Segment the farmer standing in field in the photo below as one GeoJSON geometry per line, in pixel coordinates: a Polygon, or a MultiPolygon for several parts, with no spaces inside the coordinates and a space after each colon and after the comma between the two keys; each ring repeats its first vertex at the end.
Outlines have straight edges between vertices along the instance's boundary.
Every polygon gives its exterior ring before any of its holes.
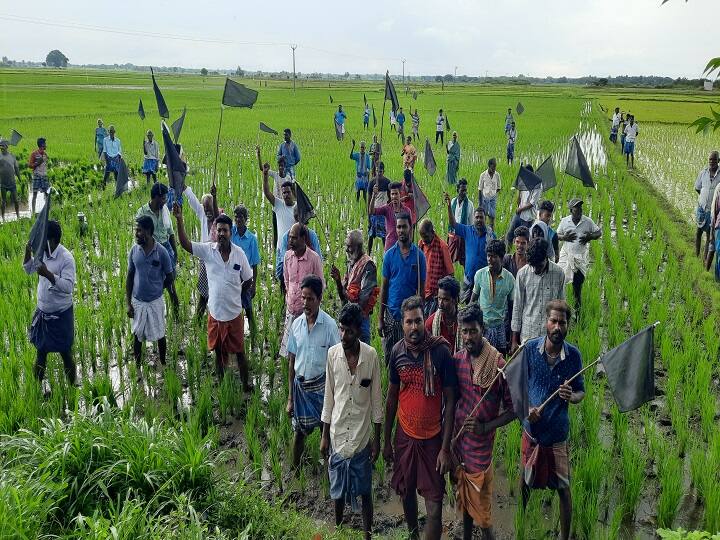
{"type": "Polygon", "coordinates": [[[20,175],[18,162],[14,155],[8,151],[8,141],[4,139],[0,139],[0,196],[2,220],[5,221],[6,195],[9,193],[12,202],[14,206],[17,219],[20,219],[16,177],[18,182],[22,181],[20,175]]]}
{"type": "Polygon", "coordinates": [[[412,134],[414,140],[419,140],[419,131],[420,117],[416,108],[414,112],[415,113],[411,112],[412,134]]]}
{"type": "Polygon", "coordinates": [[[563,218],[558,226],[557,237],[564,243],[560,252],[559,265],[565,272],[565,283],[572,283],[575,301],[575,308],[578,313],[581,306],[581,299],[582,287],[589,268],[589,242],[601,238],[602,232],[592,219],[587,216],[583,215],[583,203],[581,199],[574,198],[570,200],[568,204],[570,215],[563,218]]]}
{"type": "MultiPolygon", "coordinates": [[[[520,226],[524,226],[529,229],[537,217],[539,204],[543,189],[542,184],[538,184],[533,190],[521,190],[518,192],[516,212],[511,221],[506,234],[506,246],[513,242],[515,229],[520,226]]],[[[527,168],[532,171],[532,167],[528,164],[527,168]]]]}
{"type": "Polygon", "coordinates": [[[438,306],[438,285],[440,280],[446,276],[453,276],[454,270],[448,246],[435,232],[433,223],[428,219],[423,219],[420,223],[418,228],[421,237],[418,246],[426,257],[427,273],[424,291],[422,295],[424,302],[424,315],[427,317],[436,311],[438,306]]]}
{"type": "Polygon", "coordinates": [[[560,251],[559,240],[556,231],[551,227],[555,206],[553,202],[549,200],[542,200],[538,207],[538,220],[546,224],[548,232],[549,240],[555,254],[554,262],[558,263],[560,251]]]}
{"type": "Polygon", "coordinates": [[[403,111],[402,107],[400,107],[398,113],[396,117],[397,125],[398,123],[397,135],[400,140],[404,140],[404,126],[406,118],[403,111]]]}
{"type": "MultiPolygon", "coordinates": [[[[369,189],[372,194],[371,201],[374,197],[374,205],[379,208],[388,204],[390,200],[390,180],[384,176],[385,167],[383,162],[379,162],[377,168],[377,174],[369,184],[369,189]],[[375,189],[376,184],[379,187],[375,189]]],[[[369,228],[368,235],[368,253],[372,254],[372,247],[374,238],[378,238],[384,243],[386,236],[386,219],[384,215],[374,215],[370,208],[370,201],[368,204],[369,228]]]]}
{"type": "Polygon", "coordinates": [[[443,110],[439,109],[438,115],[436,119],[436,123],[435,144],[437,145],[439,140],[444,145],[444,132],[445,118],[443,114],[443,110]]]}
{"type": "Polygon", "coordinates": [[[453,354],[461,348],[460,334],[458,328],[458,307],[460,291],[460,284],[452,275],[448,275],[439,280],[438,284],[437,307],[425,320],[425,330],[429,335],[436,336],[442,336],[447,340],[450,350],[453,354]]]}
{"type": "Polygon", "coordinates": [[[457,181],[457,173],[459,168],[460,154],[460,144],[458,141],[458,136],[456,131],[453,131],[452,135],[452,139],[447,146],[447,173],[446,177],[449,184],[454,185],[457,181]]]}
{"type": "Polygon", "coordinates": [[[353,138],[349,156],[350,160],[355,161],[356,175],[355,182],[356,202],[359,200],[361,192],[366,205],[367,203],[367,194],[371,164],[370,156],[366,151],[366,145],[365,141],[360,141],[360,152],[355,152],[355,147],[356,143],[353,138]]]}
{"type": "Polygon", "coordinates": [[[515,149],[515,145],[517,138],[516,124],[513,120],[510,125],[510,129],[506,131],[507,139],[506,156],[508,165],[512,165],[514,158],[515,149]]]}
{"type": "Polygon", "coordinates": [[[402,184],[398,182],[389,183],[389,202],[381,206],[376,205],[377,201],[382,199],[379,182],[376,182],[373,186],[372,195],[369,204],[368,212],[370,216],[377,216],[383,218],[385,223],[385,251],[388,251],[398,240],[395,224],[398,216],[403,213],[412,214],[409,207],[400,202],[400,196],[402,184]]]}
{"type": "Polygon", "coordinates": [[[710,243],[711,227],[711,204],[713,195],[717,186],[720,185],[720,178],[718,162],[719,162],[719,155],[718,151],[712,151],[709,156],[708,161],[708,166],[702,170],[698,175],[694,186],[695,190],[698,194],[698,202],[696,212],[696,219],[697,227],[695,241],[695,250],[696,256],[700,256],[703,232],[706,237],[706,241],[703,258],[706,258],[710,243]]]}
{"type": "Polygon", "coordinates": [[[258,245],[257,236],[247,226],[249,215],[247,208],[242,205],[237,205],[234,210],[234,215],[235,221],[231,230],[231,241],[243,250],[252,269],[253,276],[252,281],[248,288],[243,290],[242,305],[252,329],[255,322],[254,314],[252,306],[252,301],[256,295],[257,277],[257,270],[261,260],[258,245]]]}
{"type": "Polygon", "coordinates": [[[571,382],[567,381],[582,370],[582,359],[578,349],[565,341],[571,316],[571,309],[564,300],[555,300],[546,304],[545,335],[530,340],[526,345],[522,361],[527,363],[527,395],[529,407],[529,417],[522,420],[523,428],[521,452],[520,488],[523,501],[523,509],[527,507],[531,489],[549,489],[557,491],[560,503],[560,539],[565,540],[569,539],[572,513],[569,454],[568,449],[569,425],[568,404],[579,404],[585,396],[583,376],[579,376],[571,382]],[[559,388],[559,393],[540,411],[540,406],[559,388]]]}
{"type": "Polygon", "coordinates": [[[307,272],[299,284],[301,312],[291,325],[287,347],[289,391],[286,411],[292,419],[292,426],[295,433],[293,444],[292,458],[293,468],[298,469],[304,448],[305,438],[311,434],[317,426],[322,429],[321,417],[323,408],[328,353],[331,347],[341,342],[337,322],[320,307],[324,285],[322,277],[307,272]]]}
{"type": "Polygon", "coordinates": [[[369,129],[369,125],[370,113],[371,113],[369,104],[365,103],[363,115],[363,127],[364,131],[369,129]]]}
{"type": "MultiPolygon", "coordinates": [[[[289,242],[289,229],[280,240],[280,248],[276,251],[275,270],[275,276],[279,281],[281,285],[281,290],[285,295],[284,280],[284,258],[288,250],[289,242]]],[[[308,234],[307,239],[307,247],[320,256],[322,262],[324,259],[317,233],[306,225],[308,234]]],[[[293,212],[294,223],[300,223],[300,218],[297,204],[293,212]]]]}
{"type": "Polygon", "coordinates": [[[493,539],[491,511],[493,491],[493,450],[496,430],[516,419],[506,379],[502,377],[493,380],[498,370],[503,368],[505,364],[502,354],[484,337],[485,327],[483,313],[478,304],[472,304],[460,311],[458,317],[463,348],[454,355],[458,386],[458,398],[454,419],[455,437],[459,438],[454,449],[459,462],[453,472],[455,478],[457,506],[463,517],[463,539],[472,539],[473,525],[479,526],[485,539],[493,539]]]}
{"type": "Polygon", "coordinates": [[[104,184],[106,184],[112,172],[116,182],[122,158],[122,150],[121,141],[115,135],[116,131],[114,125],[109,125],[108,136],[104,139],[102,156],[105,162],[105,170],[103,180],[104,184]]]}
{"type": "Polygon", "coordinates": [[[342,307],[338,319],[340,331],[340,343],[331,347],[328,353],[325,381],[324,398],[321,418],[323,425],[320,453],[329,461],[330,497],[334,500],[336,527],[342,524],[346,501],[356,510],[358,495],[362,502],[363,531],[366,539],[371,538],[372,520],[372,468],[380,453],[382,413],[381,371],[377,354],[373,348],[360,340],[364,318],[363,310],[356,303],[347,303],[342,307]]]}
{"type": "Polygon", "coordinates": [[[97,119],[97,126],[95,130],[94,147],[95,151],[99,159],[102,156],[104,140],[108,133],[104,127],[102,119],[97,119]]]}
{"type": "Polygon", "coordinates": [[[617,135],[620,124],[622,115],[621,115],[619,107],[616,107],[611,122],[611,126],[610,139],[613,144],[617,144],[617,135]]]}
{"type": "MultiPolygon", "coordinates": [[[[289,181],[292,189],[293,197],[296,197],[295,178],[289,171],[286,166],[286,157],[280,155],[277,159],[277,171],[270,169],[268,172],[269,177],[273,178],[273,193],[276,199],[282,199],[282,185],[289,181]]],[[[273,245],[278,244],[277,217],[274,211],[272,216],[273,236],[273,245]]],[[[256,146],[256,151],[258,162],[258,166],[261,173],[263,172],[263,164],[260,153],[260,146],[256,146]]]]}
{"type": "Polygon", "coordinates": [[[489,222],[491,228],[494,228],[496,214],[497,198],[501,188],[501,178],[500,173],[496,171],[497,163],[496,158],[490,158],[488,161],[488,168],[480,175],[478,185],[478,205],[484,210],[489,222]]]}
{"type": "Polygon", "coordinates": [[[403,338],[393,348],[389,360],[389,382],[386,403],[385,440],[383,455],[386,462],[393,464],[392,486],[401,498],[410,538],[419,538],[417,492],[424,498],[427,516],[424,539],[439,540],[442,533],[442,505],[445,489],[444,475],[451,470],[452,462],[450,445],[453,428],[457,388],[457,380],[454,363],[445,338],[430,335],[425,331],[421,297],[413,296],[403,301],[401,309],[403,338]],[[397,425],[393,444],[393,428],[397,415],[397,425]]]}
{"type": "Polygon", "coordinates": [[[378,175],[378,166],[381,162],[382,148],[377,136],[378,135],[373,135],[373,140],[370,146],[369,152],[371,157],[371,177],[374,178],[378,175]]]}
{"type": "MultiPolygon", "coordinates": [[[[461,178],[456,186],[457,190],[457,196],[451,200],[451,209],[454,214],[456,222],[472,226],[474,213],[474,206],[467,196],[467,179],[461,178]]],[[[447,243],[451,254],[452,261],[458,263],[464,267],[465,263],[465,246],[464,239],[456,235],[452,229],[450,229],[447,243]]]]}
{"type": "Polygon", "coordinates": [[[152,176],[153,182],[157,182],[157,174],[159,162],[159,146],[157,140],[154,140],[154,133],[149,129],[146,134],[146,140],[143,141],[143,148],[144,160],[142,168],[142,172],[146,175],[146,180],[148,184],[152,176]]]}
{"type": "Polygon", "coordinates": [[[47,224],[47,242],[43,249],[43,257],[39,262],[36,256],[31,257],[31,245],[29,241],[26,246],[23,264],[24,271],[28,274],[37,273],[39,277],[37,288],[37,305],[28,334],[30,342],[35,346],[37,353],[34,374],[38,381],[42,381],[45,373],[48,353],[59,352],[63,362],[65,374],[72,385],[76,382],[76,366],[71,353],[74,337],[73,293],[76,281],[76,267],[73,255],[61,244],[62,232],[61,225],[57,221],[51,220],[47,224]]]}
{"type": "Polygon", "coordinates": [[[295,221],[294,214],[296,203],[293,193],[293,183],[289,180],[282,183],[281,188],[282,197],[277,197],[269,187],[269,164],[265,163],[262,168],[263,174],[263,192],[265,197],[273,208],[273,214],[277,224],[277,238],[274,243],[276,251],[280,250],[280,245],[282,237],[288,232],[295,221]]]}
{"type": "Polygon", "coordinates": [[[297,144],[291,139],[292,133],[289,128],[284,128],[284,142],[279,145],[276,155],[278,162],[281,157],[285,159],[285,168],[291,177],[295,178],[296,175],[295,168],[299,163],[301,159],[301,155],[297,144]]]}
{"type": "Polygon", "coordinates": [[[153,220],[147,215],[136,218],[135,231],[135,245],[129,250],[125,289],[127,314],[132,321],[133,345],[133,353],[137,368],[138,378],[141,378],[142,344],[147,341],[157,342],[157,350],[160,363],[164,366],[166,362],[166,308],[163,296],[163,292],[166,282],[173,279],[173,269],[171,259],[165,247],[155,241],[153,220]]]}
{"type": "Polygon", "coordinates": [[[41,137],[37,139],[37,149],[32,152],[29,157],[28,164],[32,172],[32,190],[31,213],[34,214],[37,194],[40,191],[47,195],[50,188],[48,177],[48,165],[49,159],[46,150],[46,139],[41,137]]]}
{"type": "Polygon", "coordinates": [[[511,108],[508,108],[505,120],[505,134],[507,135],[511,128],[514,121],[514,120],[511,108]]]}
{"type": "Polygon", "coordinates": [[[624,131],[625,135],[624,150],[626,157],[626,165],[630,168],[634,168],[634,152],[636,139],[639,131],[638,126],[633,115],[629,115],[629,122],[624,131]]]}
{"type": "Polygon", "coordinates": [[[347,118],[346,114],[343,110],[342,105],[338,105],[338,110],[334,114],[334,120],[336,125],[336,129],[339,134],[339,140],[344,140],[345,128],[345,122],[347,118]]]}
{"type": "Polygon", "coordinates": [[[340,270],[333,264],[331,270],[331,276],[335,283],[338,291],[338,295],[343,304],[355,303],[360,307],[362,314],[359,339],[365,343],[370,344],[370,315],[377,300],[379,293],[377,278],[377,268],[373,259],[363,252],[363,240],[362,231],[358,229],[349,232],[345,241],[345,248],[347,259],[347,270],[345,277],[341,279],[340,270]]]}
{"type": "Polygon", "coordinates": [[[176,203],[172,209],[177,221],[179,244],[189,253],[204,261],[207,272],[209,295],[207,308],[208,314],[208,349],[214,350],[216,358],[216,371],[219,382],[223,379],[230,355],[235,353],[244,392],[252,391],[249,379],[248,365],[244,349],[244,319],[242,301],[243,292],[252,284],[253,273],[244,251],[231,242],[231,234],[232,220],[226,215],[222,214],[215,220],[216,242],[191,242],[186,235],[181,207],[176,203]]]}
{"type": "Polygon", "coordinates": [[[403,157],[403,166],[404,170],[409,170],[414,171],[414,167],[417,159],[417,151],[412,142],[412,137],[408,136],[404,145],[401,153],[401,157],[403,157]]]}
{"type": "Polygon", "coordinates": [[[716,281],[720,282],[720,184],[714,191],[711,207],[711,216],[710,223],[712,234],[709,249],[706,258],[706,270],[710,270],[714,257],[716,258],[715,263],[714,273],[716,281]]]}

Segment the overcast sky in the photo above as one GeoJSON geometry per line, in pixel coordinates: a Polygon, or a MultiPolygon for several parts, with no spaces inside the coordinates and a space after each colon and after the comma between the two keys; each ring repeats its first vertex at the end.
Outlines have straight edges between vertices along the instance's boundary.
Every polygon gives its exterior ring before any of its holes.
{"type": "Polygon", "coordinates": [[[704,22],[717,16],[718,0],[672,0],[661,8],[659,0],[368,0],[364,2],[261,0],[176,0],[103,2],[79,0],[35,0],[3,3],[0,7],[0,54],[16,60],[42,61],[49,50],[58,48],[75,64],[126,63],[192,67],[261,69],[267,71],[292,70],[291,42],[297,44],[296,67],[298,72],[373,73],[401,73],[404,57],[406,74],[454,73],[471,75],[596,76],[635,74],[699,77],[708,59],[720,55],[716,24],[704,22]]]}

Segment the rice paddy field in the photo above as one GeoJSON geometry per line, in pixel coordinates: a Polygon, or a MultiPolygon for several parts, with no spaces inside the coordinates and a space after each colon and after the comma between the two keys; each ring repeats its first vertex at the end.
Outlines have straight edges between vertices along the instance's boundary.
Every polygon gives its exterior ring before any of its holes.
{"type": "MultiPolygon", "coordinates": [[[[28,218],[0,225],[0,339],[0,538],[360,538],[358,514],[351,517],[351,526],[334,529],[326,470],[319,454],[319,433],[310,436],[299,478],[288,471],[292,430],[286,413],[287,364],[277,357],[283,316],[279,287],[273,280],[271,209],[263,198],[254,147],[260,144],[264,160],[271,160],[280,138],[257,131],[260,120],[279,131],[289,126],[303,154],[296,176],[315,205],[318,217],[310,222],[322,241],[327,281],[331,263],[344,268],[343,240],[349,228],[367,228],[364,207],[353,199],[354,163],[348,159],[351,138],[368,141],[380,130],[383,84],[306,82],[293,93],[288,81],[243,81],[261,93],[253,109],[225,109],[218,163],[218,205],[228,210],[242,202],[250,211],[249,228],[258,234],[262,258],[255,308],[259,326],[245,341],[256,391],[244,397],[235,372],[216,384],[204,325],[193,321],[198,263],[181,251],[177,287],[182,305],[178,320],[168,317],[168,369],[157,370],[151,346],[141,382],[137,381],[129,322],[124,307],[125,268],[137,208],[150,199],[143,177],[132,191],[114,200],[112,187],[103,188],[93,145],[96,119],[115,125],[128,165],[139,176],[144,129],[160,130],[149,75],[109,72],[0,70],[0,134],[15,129],[25,136],[14,152],[25,161],[37,136],[46,137],[53,184],[59,193],[51,214],[63,224],[63,242],[77,259],[75,356],[81,375],[80,389],[66,386],[59,360],[51,356],[48,373],[52,393],[45,395],[32,376],[34,350],[27,340],[37,278],[22,272],[21,261],[31,222],[28,218]],[[339,103],[348,113],[346,140],[336,142],[331,118],[339,103]],[[377,129],[362,131],[363,93],[377,111],[377,129]],[[89,229],[82,235],[75,215],[85,212],[89,229]],[[136,113],[140,97],[148,115],[143,123],[136,113]]],[[[720,296],[717,285],[693,253],[693,181],[720,137],[695,135],[685,126],[708,109],[712,97],[705,94],[591,90],[571,87],[413,86],[417,100],[401,92],[401,106],[420,110],[422,138],[433,136],[436,111],[443,107],[462,147],[459,175],[468,179],[472,196],[488,158],[497,156],[503,181],[495,230],[503,234],[514,210],[516,192],[509,189],[521,161],[537,164],[553,155],[559,184],[544,196],[556,202],[555,224],[565,215],[568,198],[583,197],[585,211],[603,228],[603,239],[592,243],[593,262],[584,289],[583,310],[568,334],[588,363],[652,322],[661,321],[656,331],[656,398],[635,412],[619,414],[601,373],[586,378],[587,397],[571,410],[573,533],[575,538],[685,538],[671,529],[720,531],[720,434],[718,427],[720,296]],[[617,106],[635,113],[639,126],[635,171],[627,172],[624,159],[608,140],[610,110],[617,106]],[[560,172],[571,135],[577,134],[594,170],[596,191],[560,172]],[[518,137],[515,166],[505,165],[504,111],[521,101],[526,111],[517,117],[518,137]]],[[[188,108],[181,139],[192,172],[187,181],[197,194],[209,191],[224,78],[159,74],[158,79],[174,119],[188,108]]],[[[557,535],[559,508],[551,493],[534,493],[524,517],[517,510],[521,426],[516,421],[499,431],[494,456],[496,483],[493,511],[497,538],[546,539],[557,535]]],[[[375,533],[380,538],[406,538],[401,504],[388,487],[389,471],[380,457],[374,469],[375,533]]],[[[429,214],[438,231],[446,231],[444,150],[434,145],[439,172],[432,178],[418,168],[416,177],[432,204],[429,214]]],[[[383,143],[388,178],[401,177],[400,143],[385,124],[383,143]]],[[[454,538],[462,529],[449,500],[443,515],[447,538],[454,538]]],[[[340,304],[332,285],[323,297],[323,309],[335,315],[340,304]]],[[[198,220],[186,210],[189,232],[198,238],[198,220]]],[[[374,315],[373,344],[381,351],[374,315]]]]}

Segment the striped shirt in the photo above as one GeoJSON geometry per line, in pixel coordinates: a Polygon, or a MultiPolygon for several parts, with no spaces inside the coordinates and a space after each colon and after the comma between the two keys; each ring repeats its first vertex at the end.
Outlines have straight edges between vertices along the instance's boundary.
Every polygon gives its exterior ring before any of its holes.
{"type": "Polygon", "coordinates": [[[534,269],[530,264],[523,267],[517,272],[514,294],[511,328],[513,332],[520,332],[520,342],[544,335],[546,318],[545,308],[549,301],[557,299],[565,299],[565,273],[557,264],[548,260],[546,270],[541,274],[536,274],[534,269]]]}

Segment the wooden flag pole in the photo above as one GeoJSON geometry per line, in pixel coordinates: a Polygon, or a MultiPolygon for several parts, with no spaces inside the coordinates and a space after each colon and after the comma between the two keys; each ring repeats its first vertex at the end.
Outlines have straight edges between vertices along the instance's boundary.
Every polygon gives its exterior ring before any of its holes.
{"type": "Polygon", "coordinates": [[[219,147],[221,130],[223,115],[224,107],[221,103],[221,110],[220,119],[217,137],[216,142],[216,150],[214,163],[213,172],[212,185],[215,186],[216,184],[216,176],[219,147]]]}
{"type": "MultiPolygon", "coordinates": [[[[600,362],[601,358],[599,357],[597,360],[584,367],[584,368],[570,378],[571,379],[566,380],[564,384],[570,383],[578,377],[583,373],[600,362]]],[[[542,410],[548,405],[550,401],[556,397],[560,393],[560,388],[559,388],[549,396],[540,406],[537,410],[537,414],[541,414],[542,410]]]]}

